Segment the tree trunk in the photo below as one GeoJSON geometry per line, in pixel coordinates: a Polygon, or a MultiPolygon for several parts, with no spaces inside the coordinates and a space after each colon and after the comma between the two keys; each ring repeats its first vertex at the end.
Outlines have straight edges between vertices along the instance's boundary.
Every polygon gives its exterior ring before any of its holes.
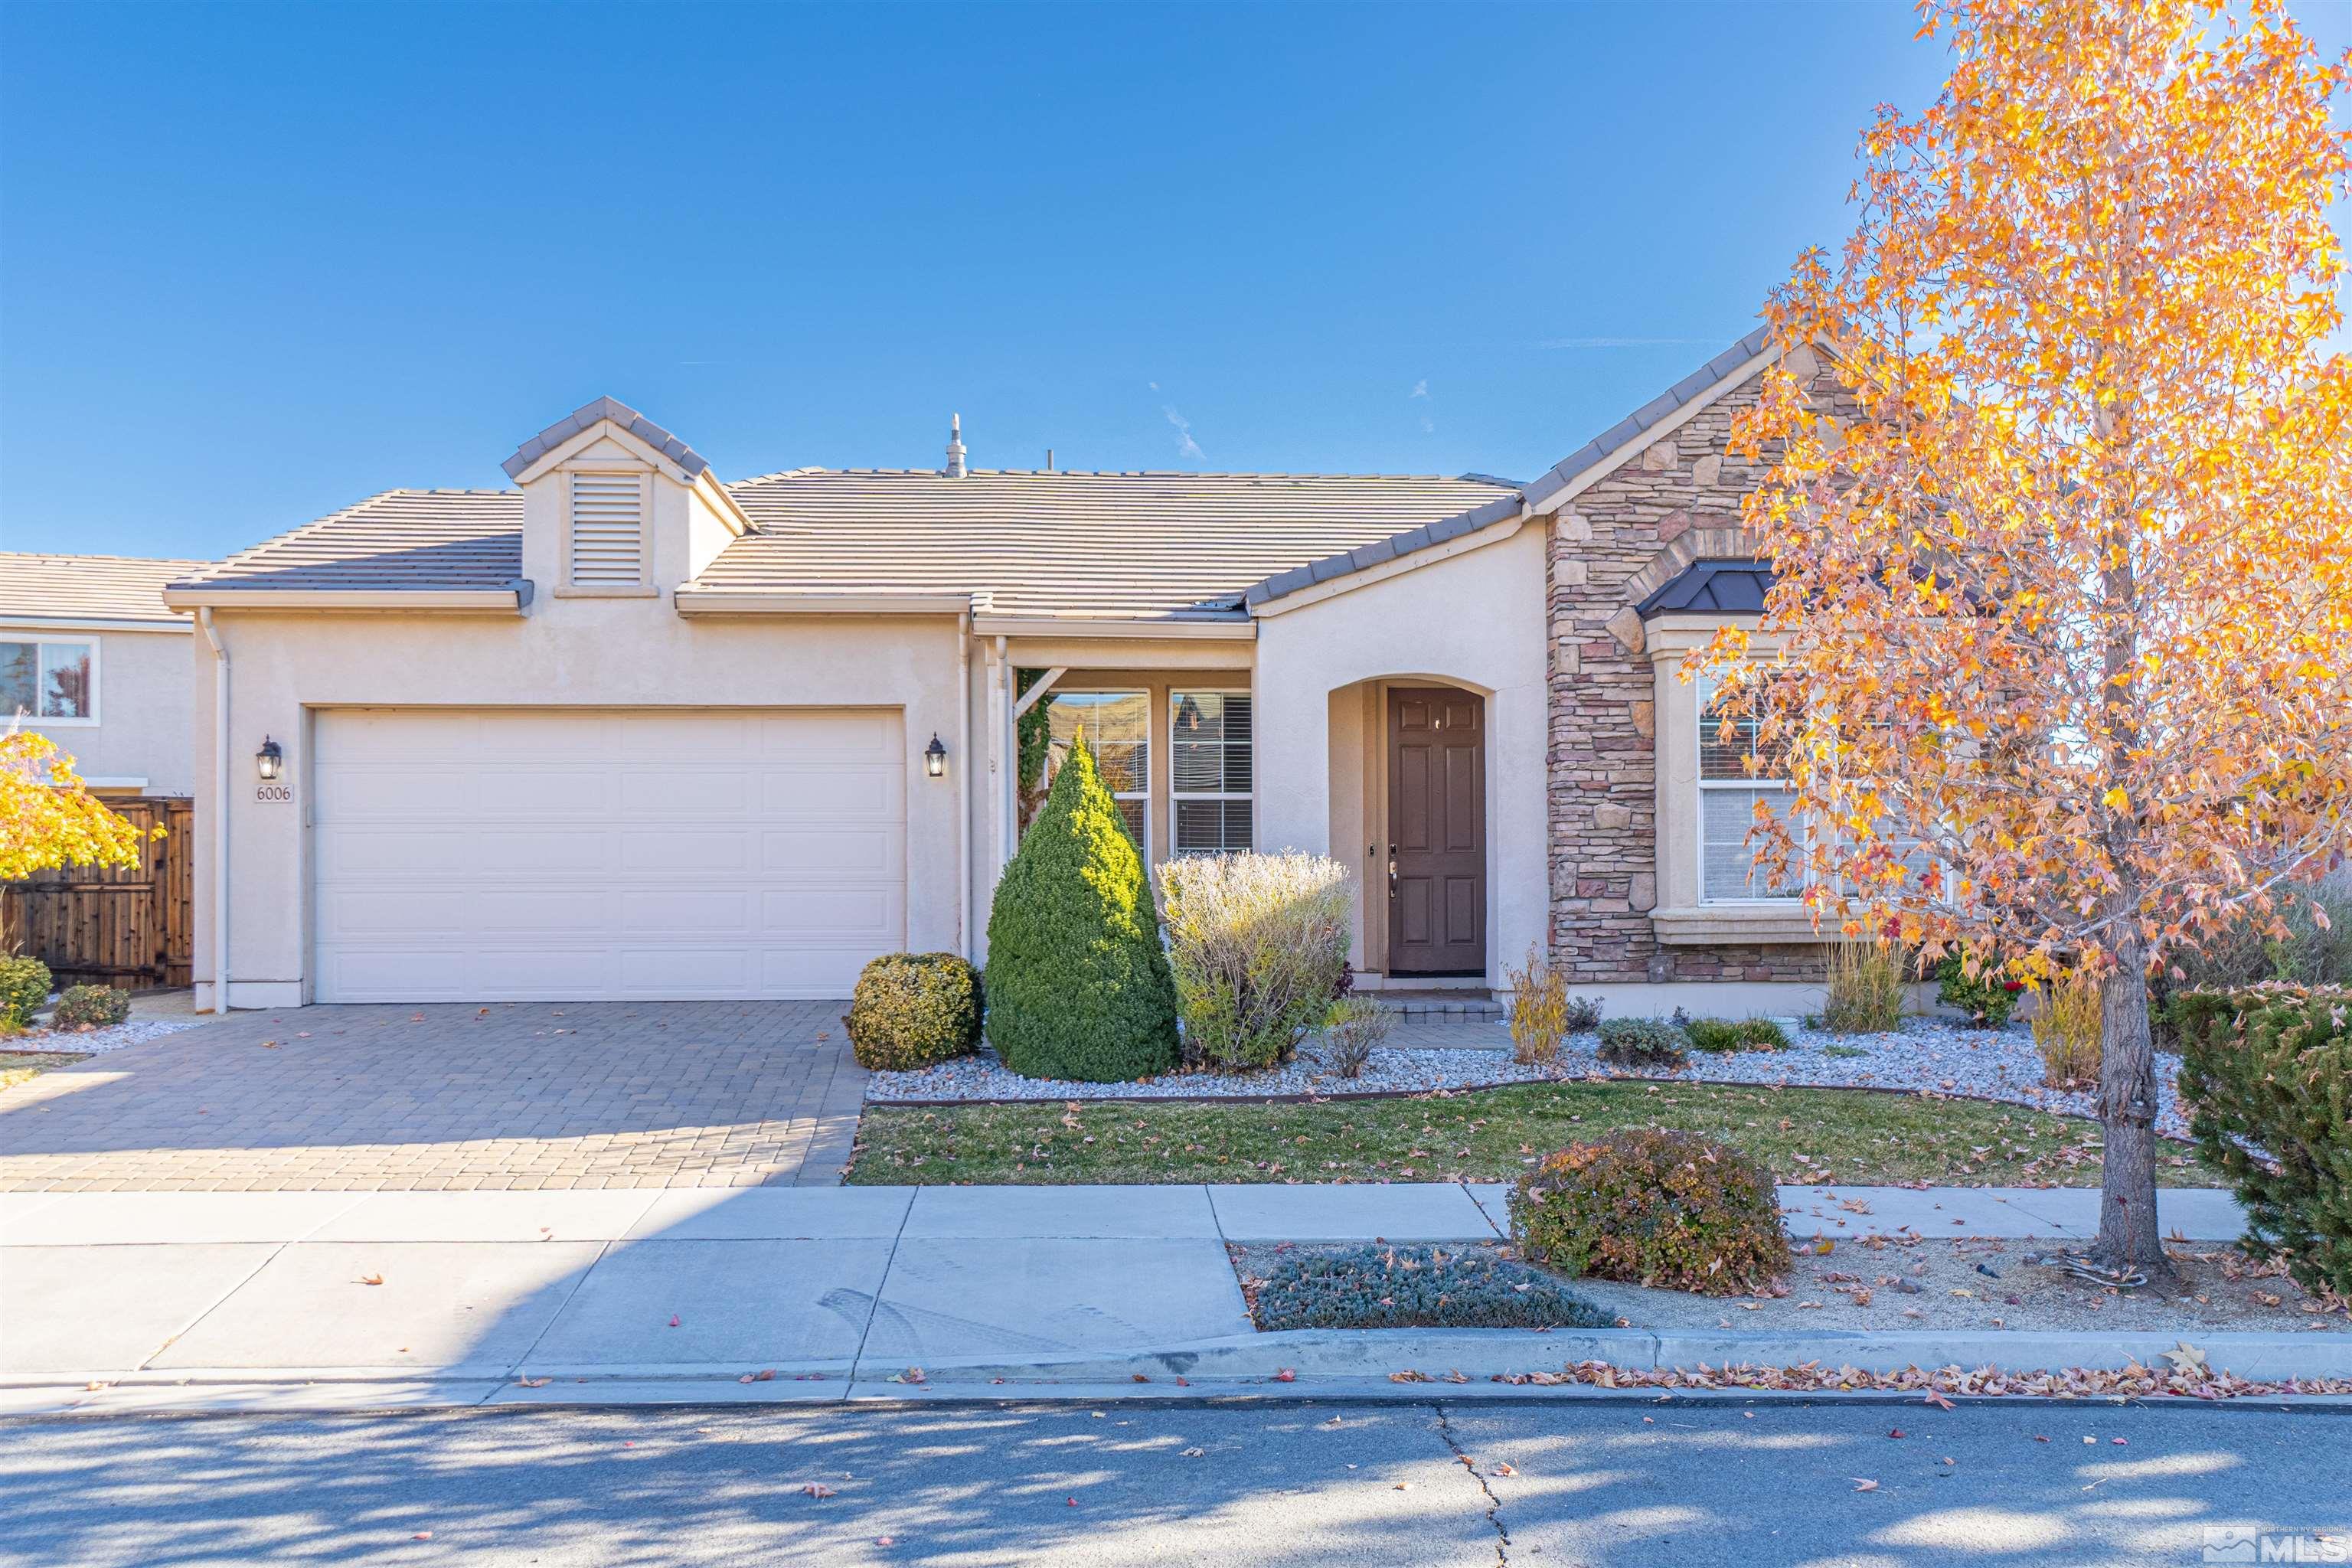
{"type": "Polygon", "coordinates": [[[2141,1268],[2154,1284],[2169,1280],[2172,1269],[2163,1250],[2156,1203],[2154,1122],[2158,1105],[2142,943],[2136,933],[2125,939],[2102,983],[2102,1044],[2099,1107],[2104,1136],[2103,1184],[2100,1232],[2092,1256],[2105,1268],[2141,1268]]]}

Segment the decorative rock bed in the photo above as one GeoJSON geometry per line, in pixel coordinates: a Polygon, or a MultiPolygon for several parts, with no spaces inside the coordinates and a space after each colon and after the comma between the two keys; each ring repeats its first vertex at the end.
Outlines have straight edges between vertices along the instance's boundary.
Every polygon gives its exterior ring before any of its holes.
{"type": "MultiPolygon", "coordinates": [[[[1684,1069],[1627,1069],[1606,1065],[1596,1058],[1597,1037],[1582,1034],[1564,1042],[1556,1062],[1541,1068],[1516,1063],[1499,1024],[1495,1047],[1380,1047],[1359,1078],[1343,1079],[1331,1068],[1318,1041],[1310,1041],[1288,1065],[1255,1073],[1184,1072],[1135,1083],[1083,1083],[1028,1079],[1009,1071],[989,1049],[917,1071],[875,1073],[865,1095],[873,1103],[1047,1100],[1233,1099],[1425,1092],[1544,1081],[1638,1080],[1937,1092],[2010,1102],[2064,1115],[2095,1116],[2094,1090],[2050,1089],[2029,1031],[2021,1026],[1986,1031],[1929,1019],[1913,1019],[1896,1032],[1843,1037],[1785,1021],[1792,1048],[1716,1055],[1696,1052],[1684,1069]]],[[[2174,1087],[2179,1058],[2160,1053],[2157,1059],[2160,1134],[2185,1137],[2186,1117],[2174,1087]]]]}
{"type": "Polygon", "coordinates": [[[24,1035],[0,1039],[0,1052],[66,1052],[99,1054],[137,1045],[209,1022],[208,1018],[167,1016],[145,1019],[133,1018],[123,1024],[84,1031],[57,1031],[40,1027],[24,1035]]]}

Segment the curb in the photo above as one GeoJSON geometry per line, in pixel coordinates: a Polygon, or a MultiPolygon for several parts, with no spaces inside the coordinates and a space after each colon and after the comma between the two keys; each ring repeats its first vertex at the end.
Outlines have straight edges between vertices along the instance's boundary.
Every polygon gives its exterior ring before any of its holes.
{"type": "MultiPolygon", "coordinates": [[[[967,1357],[923,1366],[921,1384],[894,1381],[905,1369],[858,1360],[779,1365],[771,1380],[745,1382],[747,1368],[729,1363],[471,1365],[432,1373],[344,1368],[16,1374],[0,1378],[0,1415],[379,1410],[620,1404],[656,1405],[1140,1399],[1144,1400],[1276,1399],[1760,1398],[1914,1400],[1918,1394],[1893,1390],[1608,1389],[1581,1384],[1534,1386],[1493,1381],[1593,1361],[1629,1371],[1823,1365],[1865,1373],[1995,1367],[2016,1373],[2158,1365],[2180,1337],[2162,1334],[1978,1333],[1793,1334],[1601,1330],[1297,1330],[1113,1352],[1013,1361],[967,1357]],[[1420,1372],[1428,1381],[1395,1384],[1391,1373],[1420,1372]]],[[[2214,1372],[2261,1382],[2352,1377],[2352,1335],[2212,1333],[2194,1341],[2214,1372]]],[[[2259,1397],[2352,1407],[2352,1396],[2265,1394],[2259,1397]]]]}

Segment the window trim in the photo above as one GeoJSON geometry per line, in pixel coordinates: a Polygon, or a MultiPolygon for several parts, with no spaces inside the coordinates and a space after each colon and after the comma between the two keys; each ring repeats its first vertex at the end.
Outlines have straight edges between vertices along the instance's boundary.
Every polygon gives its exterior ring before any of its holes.
{"type": "MultiPolygon", "coordinates": [[[[1707,879],[1707,821],[1706,800],[1709,792],[1777,790],[1793,798],[1792,784],[1786,779],[1743,775],[1735,779],[1710,779],[1706,776],[1706,753],[1708,742],[1709,708],[1716,687],[1713,680],[1702,677],[1696,683],[1694,777],[1697,786],[1691,841],[1696,859],[1697,901],[1701,906],[1716,908],[1747,906],[1771,908],[1799,905],[1804,900],[1802,892],[1728,897],[1710,894],[1707,879]]],[[[1803,885],[1811,886],[1811,871],[1809,864],[1802,872],[1803,885]]],[[[1750,880],[1757,875],[1751,858],[1750,880]]]]}
{"type": "MultiPolygon", "coordinates": [[[[95,728],[100,724],[102,713],[101,640],[98,634],[62,637],[0,631],[0,642],[27,644],[35,646],[35,710],[25,713],[20,721],[25,728],[35,731],[57,728],[95,728]],[[88,648],[89,669],[89,713],[82,717],[43,717],[37,710],[45,679],[44,649],[51,646],[83,647],[88,648]]],[[[0,714],[0,729],[17,717],[13,709],[0,714]]]]}
{"type": "Polygon", "coordinates": [[[1255,784],[1257,775],[1254,690],[1249,688],[1200,684],[1179,685],[1171,681],[1168,689],[1168,700],[1162,715],[1169,735],[1169,818],[1171,858],[1191,855],[1234,853],[1230,849],[1184,851],[1177,843],[1177,808],[1181,803],[1210,801],[1222,802],[1243,801],[1249,803],[1251,848],[1254,852],[1258,838],[1255,784]],[[1176,785],[1174,721],[1180,701],[1185,697],[1212,695],[1226,698],[1239,697],[1251,701],[1251,735],[1248,742],[1253,788],[1247,791],[1207,791],[1181,789],[1176,785]]]}

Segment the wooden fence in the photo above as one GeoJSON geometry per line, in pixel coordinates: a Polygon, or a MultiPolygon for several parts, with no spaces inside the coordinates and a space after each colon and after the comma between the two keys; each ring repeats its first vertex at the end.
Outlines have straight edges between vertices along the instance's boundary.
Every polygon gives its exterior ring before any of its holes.
{"type": "Polygon", "coordinates": [[[142,797],[108,800],[108,804],[143,832],[162,826],[167,836],[145,840],[140,867],[131,868],[71,867],[0,888],[0,952],[19,949],[48,964],[58,986],[80,983],[107,984],[131,990],[186,986],[192,983],[194,814],[190,799],[142,797]]]}

